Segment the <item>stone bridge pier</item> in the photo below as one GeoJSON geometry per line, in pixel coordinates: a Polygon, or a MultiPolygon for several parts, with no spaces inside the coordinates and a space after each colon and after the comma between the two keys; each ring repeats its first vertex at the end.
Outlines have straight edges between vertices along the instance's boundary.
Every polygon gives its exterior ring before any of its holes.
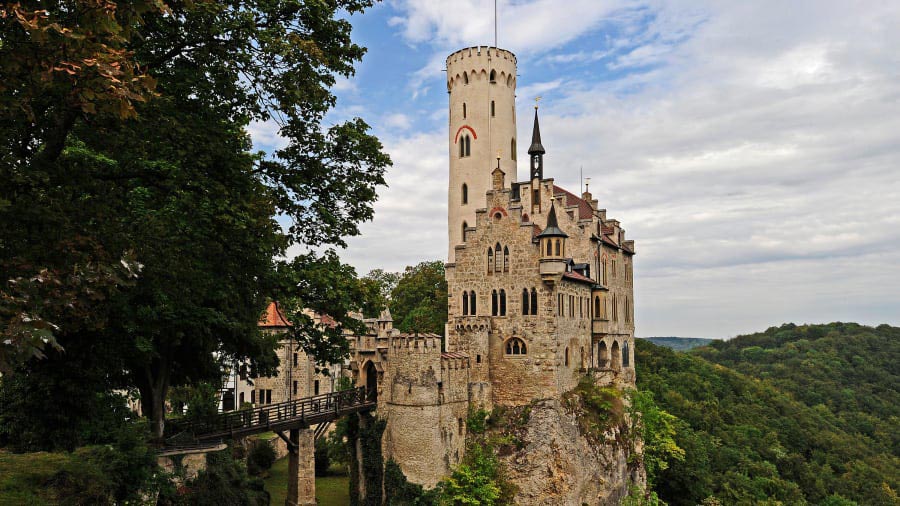
{"type": "Polygon", "coordinates": [[[289,437],[288,472],[288,493],[284,506],[316,506],[315,483],[315,464],[314,460],[315,444],[315,434],[313,430],[308,428],[290,429],[289,437]]]}

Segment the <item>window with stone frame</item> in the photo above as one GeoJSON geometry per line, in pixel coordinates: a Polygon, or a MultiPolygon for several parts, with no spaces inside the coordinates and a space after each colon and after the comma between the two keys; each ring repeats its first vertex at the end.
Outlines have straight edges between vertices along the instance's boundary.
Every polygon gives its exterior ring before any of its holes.
{"type": "Polygon", "coordinates": [[[527,288],[523,288],[521,299],[522,308],[521,315],[529,315],[530,306],[529,305],[529,293],[527,288]]]}
{"type": "Polygon", "coordinates": [[[502,272],[503,262],[503,254],[501,246],[499,243],[496,243],[495,248],[494,254],[495,266],[494,265],[495,272],[502,272]]]}
{"type": "Polygon", "coordinates": [[[500,289],[499,294],[499,316],[506,316],[506,293],[504,289],[500,289]]]}
{"type": "Polygon", "coordinates": [[[488,247],[487,254],[487,275],[491,275],[494,269],[494,255],[493,248],[488,247]]]}
{"type": "Polygon", "coordinates": [[[506,355],[523,355],[527,354],[527,347],[525,342],[521,339],[517,337],[513,337],[506,341],[505,349],[506,355]]]}
{"type": "Polygon", "coordinates": [[[493,316],[498,316],[499,307],[498,294],[496,289],[492,290],[491,299],[491,309],[492,307],[491,314],[493,316]]]}
{"type": "Polygon", "coordinates": [[[505,246],[503,250],[503,272],[508,273],[509,271],[509,251],[508,247],[505,246]]]}
{"type": "Polygon", "coordinates": [[[538,315],[538,301],[537,292],[535,288],[531,288],[531,308],[530,315],[538,315]]]}

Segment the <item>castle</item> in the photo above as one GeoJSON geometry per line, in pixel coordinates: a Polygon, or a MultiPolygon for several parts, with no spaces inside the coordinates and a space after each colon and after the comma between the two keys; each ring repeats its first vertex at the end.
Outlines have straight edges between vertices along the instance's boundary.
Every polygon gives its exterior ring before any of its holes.
{"type": "Polygon", "coordinates": [[[367,321],[368,334],[351,337],[350,368],[358,385],[367,387],[378,402],[378,416],[388,420],[382,444],[384,457],[396,460],[410,481],[431,487],[450,472],[463,455],[468,409],[525,405],[537,399],[557,399],[576,386],[579,376],[589,373],[605,384],[634,386],[633,257],[635,248],[618,221],[609,217],[587,189],[579,196],[556,185],[546,175],[537,107],[528,152],[528,179],[518,181],[515,97],[517,58],[509,51],[480,45],[453,52],[446,60],[449,115],[448,261],[446,267],[449,318],[443,351],[440,336],[431,334],[404,334],[393,329],[389,312],[367,321]]]}

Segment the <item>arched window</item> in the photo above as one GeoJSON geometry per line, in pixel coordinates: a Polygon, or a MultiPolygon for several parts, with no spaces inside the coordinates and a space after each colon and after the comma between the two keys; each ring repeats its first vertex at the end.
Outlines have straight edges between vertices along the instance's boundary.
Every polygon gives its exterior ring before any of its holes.
{"type": "Polygon", "coordinates": [[[489,276],[492,273],[494,265],[494,255],[492,247],[488,247],[487,254],[487,272],[489,276]]]}
{"type": "Polygon", "coordinates": [[[503,264],[502,251],[500,244],[496,242],[495,249],[495,272],[501,272],[503,264]]]}
{"type": "Polygon", "coordinates": [[[604,286],[608,286],[608,268],[607,259],[604,257],[602,260],[602,282],[604,286]]]}
{"type": "Polygon", "coordinates": [[[465,136],[463,136],[459,141],[459,157],[461,158],[465,156],[465,136]]]}
{"type": "Polygon", "coordinates": [[[503,254],[504,257],[503,262],[503,272],[509,272],[509,251],[508,247],[504,247],[503,254]]]}
{"type": "Polygon", "coordinates": [[[570,364],[569,352],[569,348],[567,346],[565,349],[565,359],[564,363],[567,368],[570,364]]]}
{"type": "Polygon", "coordinates": [[[492,100],[491,102],[490,109],[491,117],[495,117],[495,101],[492,100]]]}
{"type": "Polygon", "coordinates": [[[462,114],[464,119],[468,118],[467,117],[467,107],[466,103],[463,103],[462,106],[462,114]]]}
{"type": "Polygon", "coordinates": [[[506,345],[506,355],[523,355],[527,354],[527,350],[525,342],[518,338],[514,337],[507,340],[506,345]]]}
{"type": "Polygon", "coordinates": [[[502,316],[506,316],[506,293],[504,289],[501,289],[499,294],[500,300],[500,304],[499,315],[502,316]]]}
{"type": "Polygon", "coordinates": [[[555,255],[557,256],[561,256],[561,241],[558,239],[556,239],[555,244],[555,255]]]}
{"type": "Polygon", "coordinates": [[[612,299],[612,320],[614,321],[618,321],[617,302],[617,297],[614,293],[612,299]]]}
{"type": "Polygon", "coordinates": [[[477,304],[476,293],[474,290],[470,292],[470,300],[469,304],[470,314],[473,315],[477,315],[477,304]]]}
{"type": "Polygon", "coordinates": [[[600,341],[598,345],[598,368],[604,369],[609,367],[609,362],[607,345],[604,341],[600,341]]]}
{"type": "Polygon", "coordinates": [[[462,200],[462,204],[467,204],[468,200],[468,189],[467,184],[463,183],[461,191],[462,200]]]}
{"type": "Polygon", "coordinates": [[[597,295],[594,300],[594,318],[600,318],[601,313],[600,306],[600,297],[601,296],[597,295]]]}
{"type": "Polygon", "coordinates": [[[471,139],[469,135],[466,135],[464,140],[465,144],[465,156],[467,157],[471,155],[471,139]]]}
{"type": "Polygon", "coordinates": [[[468,315],[469,313],[469,295],[467,291],[462,292],[462,314],[464,315],[468,315]]]}
{"type": "Polygon", "coordinates": [[[525,213],[522,216],[522,222],[524,223],[528,223],[530,220],[529,214],[525,213]]]}
{"type": "Polygon", "coordinates": [[[468,227],[466,222],[464,221],[462,224],[461,228],[462,234],[461,233],[462,241],[465,242],[466,240],[466,230],[468,227]]]}
{"type": "Polygon", "coordinates": [[[529,293],[527,288],[523,288],[522,297],[522,315],[529,315],[529,308],[530,310],[529,301],[529,293]]]}
{"type": "Polygon", "coordinates": [[[622,349],[622,361],[623,367],[630,367],[629,345],[627,341],[624,341],[622,349]]]}
{"type": "Polygon", "coordinates": [[[512,74],[509,74],[507,78],[507,86],[511,86],[512,82],[513,76],[512,74]]]}
{"type": "Polygon", "coordinates": [[[614,341],[610,351],[611,353],[611,368],[618,371],[621,367],[621,359],[622,357],[620,348],[618,342],[614,341]]]}
{"type": "Polygon", "coordinates": [[[489,77],[489,79],[491,83],[495,83],[496,81],[496,72],[495,70],[491,70],[489,77]]]}
{"type": "Polygon", "coordinates": [[[513,161],[517,160],[517,159],[516,139],[512,137],[510,147],[511,158],[513,161]]]}
{"type": "Polygon", "coordinates": [[[491,316],[498,316],[498,295],[496,290],[492,290],[491,299],[491,316]]]}
{"type": "Polygon", "coordinates": [[[464,84],[468,84],[469,83],[469,79],[467,74],[465,71],[463,74],[463,78],[464,84]]]}
{"type": "Polygon", "coordinates": [[[531,309],[530,314],[533,315],[537,315],[538,302],[537,297],[537,293],[535,288],[532,288],[531,293],[531,309]]]}
{"type": "Polygon", "coordinates": [[[548,240],[547,241],[547,250],[546,255],[548,256],[552,256],[552,241],[548,240]]]}

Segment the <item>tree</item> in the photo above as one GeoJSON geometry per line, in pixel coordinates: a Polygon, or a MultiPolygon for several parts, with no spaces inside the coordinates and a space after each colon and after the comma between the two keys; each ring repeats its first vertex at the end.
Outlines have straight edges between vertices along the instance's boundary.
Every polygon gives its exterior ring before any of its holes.
{"type": "MultiPolygon", "coordinates": [[[[274,340],[258,334],[256,322],[268,296],[297,298],[349,325],[341,289],[358,296],[355,272],[341,265],[333,252],[303,255],[301,262],[279,260],[291,246],[326,248],[345,245],[344,238],[358,233],[357,223],[371,218],[375,192],[390,161],[360,118],[324,129],[320,122],[336,100],[329,90],[337,75],[348,76],[365,51],[350,40],[350,24],[335,13],[361,11],[372,2],[348,0],[325,3],[284,0],[269,2],[106,2],[42,2],[39,7],[5,6],[0,23],[0,82],[0,161],[0,273],[7,282],[0,294],[0,315],[3,319],[0,361],[14,364],[33,356],[53,337],[68,352],[95,358],[89,365],[107,373],[107,383],[138,387],[155,436],[163,436],[165,396],[169,386],[217,378],[221,365],[212,357],[250,359],[255,372],[264,373],[274,367],[274,340]],[[269,155],[252,153],[245,127],[252,121],[276,123],[288,146],[269,155]],[[322,288],[324,281],[351,280],[323,298],[308,291],[322,288]],[[98,45],[80,36],[97,25],[98,45]],[[33,79],[32,67],[49,73],[51,80],[33,79]],[[128,81],[119,88],[104,86],[103,79],[128,81]],[[62,56],[79,59],[70,67],[58,62],[62,56]],[[284,230],[274,217],[284,216],[291,222],[284,230]],[[111,93],[98,96],[90,85],[111,93]],[[56,49],[61,41],[73,47],[56,49]]],[[[335,329],[322,330],[299,324],[300,345],[326,358],[345,351],[335,329]]],[[[61,354],[57,366],[66,370],[61,354]]]]}
{"type": "Polygon", "coordinates": [[[399,322],[398,326],[400,330],[407,332],[429,332],[443,334],[448,315],[447,304],[447,285],[442,261],[430,261],[407,267],[397,283],[391,294],[390,308],[395,322],[399,322]]]}
{"type": "Polygon", "coordinates": [[[361,279],[367,295],[366,296],[363,311],[365,317],[377,317],[383,308],[389,305],[391,294],[399,281],[400,277],[399,273],[385,271],[381,269],[374,269],[361,279]]]}

